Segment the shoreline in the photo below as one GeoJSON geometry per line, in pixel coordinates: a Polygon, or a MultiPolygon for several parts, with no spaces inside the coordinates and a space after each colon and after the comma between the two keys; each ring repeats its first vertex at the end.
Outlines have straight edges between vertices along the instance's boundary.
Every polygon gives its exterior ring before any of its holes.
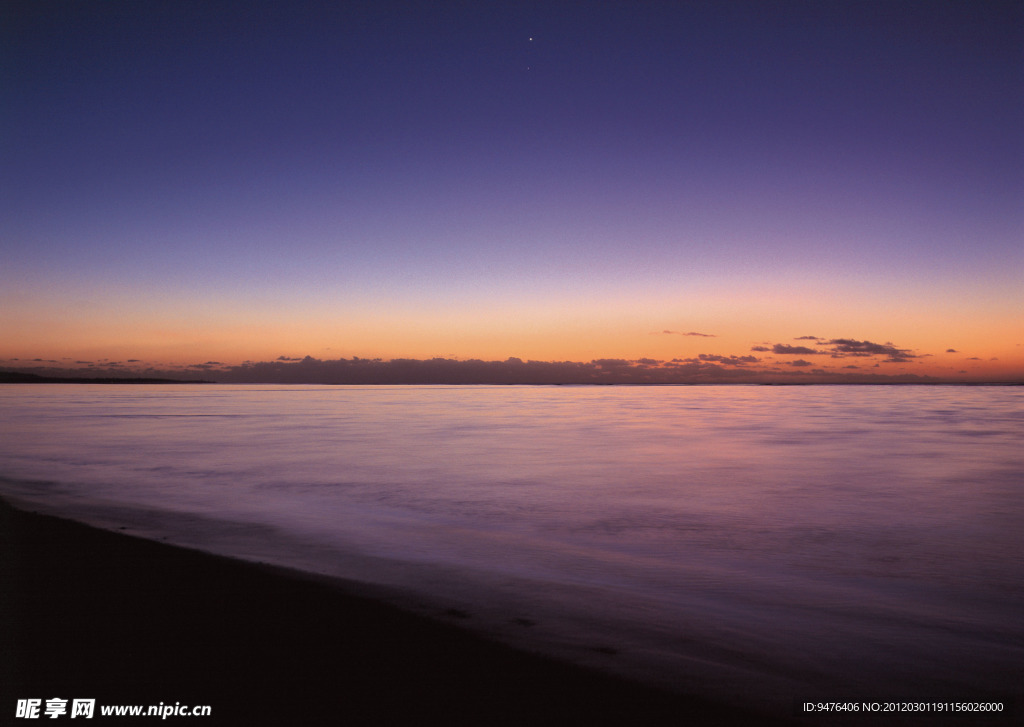
{"type": "Polygon", "coordinates": [[[1,710],[13,710],[18,699],[96,699],[96,705],[210,705],[212,714],[202,724],[420,724],[434,720],[449,724],[697,724],[701,725],[792,724],[732,706],[665,691],[502,645],[443,621],[427,618],[345,591],[343,585],[297,572],[172,546],[18,509],[0,498],[0,615],[3,662],[1,710]]]}

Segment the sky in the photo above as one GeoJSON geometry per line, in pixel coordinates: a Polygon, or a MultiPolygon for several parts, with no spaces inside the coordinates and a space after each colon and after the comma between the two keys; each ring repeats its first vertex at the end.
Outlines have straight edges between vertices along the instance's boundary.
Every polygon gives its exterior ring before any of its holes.
{"type": "Polygon", "coordinates": [[[0,369],[56,373],[169,373],[219,380],[341,380],[356,359],[383,371],[446,360],[452,380],[501,370],[559,378],[576,363],[592,378],[697,381],[1024,380],[1024,7],[1018,2],[782,1],[487,2],[99,1],[7,0],[0,16],[0,369]]]}

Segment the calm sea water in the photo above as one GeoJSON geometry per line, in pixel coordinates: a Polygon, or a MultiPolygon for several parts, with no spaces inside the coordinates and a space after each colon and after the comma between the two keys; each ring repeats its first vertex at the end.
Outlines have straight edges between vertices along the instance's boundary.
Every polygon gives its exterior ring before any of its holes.
{"type": "Polygon", "coordinates": [[[460,623],[533,648],[682,689],[788,711],[794,699],[978,699],[1019,693],[1024,679],[1024,387],[758,387],[372,387],[0,385],[0,495],[104,526],[217,552],[329,574],[385,589],[389,597],[428,612],[458,614],[460,623]]]}

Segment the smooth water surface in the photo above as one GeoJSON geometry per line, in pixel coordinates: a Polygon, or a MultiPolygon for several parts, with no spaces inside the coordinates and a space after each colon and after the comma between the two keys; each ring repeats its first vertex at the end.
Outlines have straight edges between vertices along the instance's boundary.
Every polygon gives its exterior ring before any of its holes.
{"type": "Polygon", "coordinates": [[[1021,387],[896,386],[520,387],[373,387],[0,385],[0,494],[78,519],[227,554],[278,563],[396,589],[415,607],[464,611],[467,624],[534,648],[691,691],[733,699],[738,692],[769,708],[789,709],[793,698],[975,699],[1019,692],[1024,674],[1024,391],[1021,387]]]}

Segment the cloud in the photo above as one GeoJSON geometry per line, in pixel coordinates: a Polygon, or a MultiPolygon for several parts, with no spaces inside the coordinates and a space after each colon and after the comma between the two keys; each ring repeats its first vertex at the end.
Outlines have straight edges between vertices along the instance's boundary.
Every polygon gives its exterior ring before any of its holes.
{"type": "MultiPolygon", "coordinates": [[[[929,377],[909,374],[890,375],[856,372],[809,370],[810,363],[803,358],[787,362],[786,366],[768,368],[756,357],[704,353],[694,358],[659,362],[654,359],[596,359],[589,362],[557,361],[538,361],[509,358],[503,361],[461,360],[450,358],[381,360],[360,358],[323,360],[307,356],[299,360],[271,360],[229,365],[214,361],[177,367],[162,365],[139,366],[132,370],[121,367],[89,367],[88,376],[135,377],[187,380],[212,380],[219,383],[391,385],[412,384],[458,385],[463,384],[519,385],[584,384],[715,384],[738,383],[907,383],[935,381],[929,377]]],[[[81,377],[83,369],[37,366],[22,368],[21,372],[50,376],[81,377]]]]}
{"type": "Polygon", "coordinates": [[[699,354],[697,360],[705,362],[715,362],[730,365],[735,365],[740,366],[751,363],[759,363],[761,360],[753,356],[737,356],[733,355],[727,356],[711,354],[699,354]]]}
{"type": "Polygon", "coordinates": [[[709,334],[693,331],[687,332],[683,332],[668,330],[666,329],[655,335],[675,335],[695,337],[703,337],[707,338],[714,337],[718,337],[714,334],[709,334]]]}
{"type": "Polygon", "coordinates": [[[946,350],[946,353],[959,353],[956,349],[950,348],[946,350]]]}
{"type": "Polygon", "coordinates": [[[707,354],[702,353],[696,357],[684,359],[673,359],[672,364],[706,364],[711,363],[732,366],[742,366],[753,363],[760,363],[760,359],[753,356],[746,356],[707,354]]]}
{"type": "Polygon", "coordinates": [[[860,341],[853,339],[833,339],[827,342],[832,347],[831,352],[833,357],[838,358],[849,356],[865,357],[881,355],[888,356],[887,362],[907,362],[917,357],[917,355],[908,350],[896,348],[892,343],[879,344],[868,341],[860,341]]]}
{"type": "Polygon", "coordinates": [[[307,357],[299,361],[274,361],[251,363],[230,367],[217,372],[216,380],[226,383],[414,384],[625,384],[724,383],[736,381],[757,381],[762,372],[742,369],[744,365],[758,362],[754,356],[719,356],[704,353],[703,357],[662,362],[655,359],[596,359],[589,362],[526,361],[513,357],[503,361],[457,360],[448,358],[376,360],[358,359],[319,360],[307,357]]]}
{"type": "Polygon", "coordinates": [[[590,362],[592,364],[602,369],[611,370],[624,368],[629,366],[630,362],[625,359],[597,359],[590,362]]]}
{"type": "Polygon", "coordinates": [[[823,352],[802,346],[793,346],[785,344],[776,344],[771,349],[772,353],[788,355],[817,355],[823,353],[823,352]]]}
{"type": "Polygon", "coordinates": [[[761,352],[770,352],[779,355],[829,355],[833,358],[887,356],[885,363],[906,362],[922,357],[909,350],[899,348],[891,343],[880,344],[865,340],[859,340],[848,338],[836,338],[827,340],[814,336],[799,336],[796,340],[814,340],[829,348],[823,350],[804,346],[776,343],[769,348],[760,345],[752,347],[750,351],[761,352]]]}

